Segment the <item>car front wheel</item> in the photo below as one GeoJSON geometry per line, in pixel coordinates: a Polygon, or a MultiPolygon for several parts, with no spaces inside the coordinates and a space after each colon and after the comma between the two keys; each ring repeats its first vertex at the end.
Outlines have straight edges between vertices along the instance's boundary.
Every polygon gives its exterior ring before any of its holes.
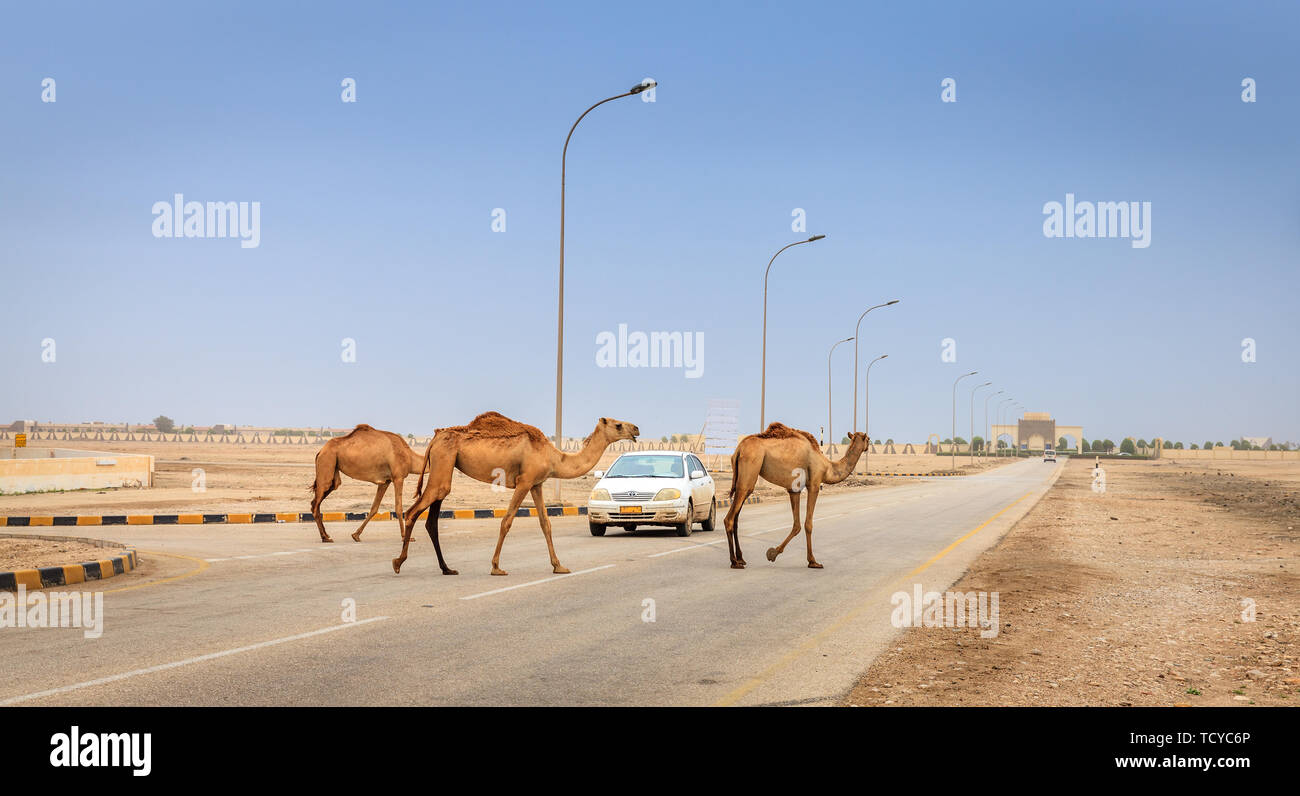
{"type": "Polygon", "coordinates": [[[606,530],[605,526],[589,521],[589,529],[592,536],[603,537],[606,530]]]}
{"type": "Polygon", "coordinates": [[[691,536],[694,521],[693,520],[694,509],[693,504],[688,502],[686,512],[687,516],[684,522],[677,526],[677,535],[683,537],[691,536]]]}

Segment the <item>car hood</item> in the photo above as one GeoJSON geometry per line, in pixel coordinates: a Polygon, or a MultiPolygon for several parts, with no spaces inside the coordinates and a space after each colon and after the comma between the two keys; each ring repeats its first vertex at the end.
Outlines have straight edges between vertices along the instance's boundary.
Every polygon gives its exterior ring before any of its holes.
{"type": "Polygon", "coordinates": [[[649,500],[662,489],[670,487],[682,489],[685,482],[684,478],[622,477],[603,478],[598,482],[597,487],[609,490],[611,494],[633,491],[650,496],[644,499],[649,500]]]}

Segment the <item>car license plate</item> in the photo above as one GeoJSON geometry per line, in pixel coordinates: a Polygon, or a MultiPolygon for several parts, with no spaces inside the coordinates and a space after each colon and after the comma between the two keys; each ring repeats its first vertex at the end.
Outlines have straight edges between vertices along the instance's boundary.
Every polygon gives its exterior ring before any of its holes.
{"type": "Polygon", "coordinates": [[[621,506],[620,509],[620,513],[625,514],[634,514],[641,513],[641,506],[621,506]]]}

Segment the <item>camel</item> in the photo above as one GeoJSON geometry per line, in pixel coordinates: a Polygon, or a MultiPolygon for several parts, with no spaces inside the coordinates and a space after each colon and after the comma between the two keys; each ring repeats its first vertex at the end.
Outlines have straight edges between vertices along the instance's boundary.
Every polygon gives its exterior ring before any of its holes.
{"type": "Polygon", "coordinates": [[[806,536],[808,568],[823,569],[813,556],[811,540],[814,510],[820,488],[824,484],[838,483],[851,474],[869,439],[866,433],[855,432],[845,455],[839,461],[831,461],[821,450],[816,440],[810,433],[773,422],[760,434],[747,436],[740,441],[731,458],[733,480],[730,493],[731,504],[724,520],[732,569],[743,569],[746,565],[741,551],[737,529],[739,513],[760,476],[767,482],[788,489],[793,513],[793,529],[779,546],[767,549],[766,556],[773,563],[800,530],[800,493],[805,485],[808,491],[808,505],[803,529],[806,536]]]}
{"type": "Polygon", "coordinates": [[[437,524],[441,503],[450,492],[454,468],[481,482],[503,485],[514,490],[509,506],[502,519],[498,540],[492,560],[491,575],[504,576],[509,574],[498,566],[503,543],[524,497],[531,493],[548,549],[554,574],[566,574],[571,571],[560,564],[553,546],[550,523],[543,498],[542,483],[550,477],[570,479],[582,476],[595,466],[610,443],[625,439],[635,440],[640,431],[636,425],[607,418],[600,419],[578,453],[562,453],[535,427],[512,420],[496,412],[479,414],[469,425],[438,429],[426,449],[421,466],[415,501],[406,514],[401,555],[391,562],[396,573],[405,561],[415,520],[427,508],[426,526],[444,575],[459,574],[447,567],[440,549],[437,524]],[[423,483],[426,470],[429,476],[427,488],[423,483]]]}
{"type": "Polygon", "coordinates": [[[323,543],[333,543],[332,539],[326,531],[321,517],[320,506],[325,497],[341,485],[340,473],[355,479],[377,484],[378,488],[370,512],[352,537],[357,542],[369,521],[377,514],[382,499],[390,483],[395,487],[395,509],[394,518],[401,522],[403,481],[406,476],[420,469],[424,459],[413,451],[404,439],[395,433],[379,430],[361,423],[345,436],[334,438],[326,442],[315,457],[315,479],[309,489],[313,494],[311,509],[323,543]]]}

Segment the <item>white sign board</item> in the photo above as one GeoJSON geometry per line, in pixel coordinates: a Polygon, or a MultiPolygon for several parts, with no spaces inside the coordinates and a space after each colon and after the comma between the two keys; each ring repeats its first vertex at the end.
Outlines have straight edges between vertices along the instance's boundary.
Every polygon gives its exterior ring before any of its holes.
{"type": "Polygon", "coordinates": [[[711,399],[705,424],[705,453],[711,455],[730,455],[734,450],[739,438],[739,401],[730,399],[711,399]]]}

